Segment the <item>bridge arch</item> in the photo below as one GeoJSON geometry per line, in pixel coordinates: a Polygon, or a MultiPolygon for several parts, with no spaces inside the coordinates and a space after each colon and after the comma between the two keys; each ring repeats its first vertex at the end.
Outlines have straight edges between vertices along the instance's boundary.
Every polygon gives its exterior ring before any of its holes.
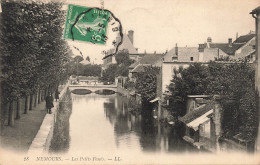
{"type": "Polygon", "coordinates": [[[89,86],[85,85],[70,85],[69,87],[70,91],[72,91],[76,89],[85,89],[89,90],[94,93],[95,92],[99,90],[105,90],[103,89],[107,90],[110,90],[116,92],[117,92],[117,86],[115,85],[95,85],[97,86],[91,85],[92,86],[88,85],[89,86]]]}

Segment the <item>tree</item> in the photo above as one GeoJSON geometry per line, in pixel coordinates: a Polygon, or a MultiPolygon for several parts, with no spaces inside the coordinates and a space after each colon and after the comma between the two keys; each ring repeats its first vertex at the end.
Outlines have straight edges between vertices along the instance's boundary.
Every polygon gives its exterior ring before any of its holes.
{"type": "Polygon", "coordinates": [[[74,61],[79,63],[80,62],[84,60],[84,58],[83,57],[78,55],[79,56],[74,57],[74,61]]]}
{"type": "Polygon", "coordinates": [[[218,95],[222,96],[221,103],[223,109],[222,114],[222,124],[223,136],[227,138],[231,138],[239,133],[242,133],[242,137],[249,141],[253,142],[256,137],[258,124],[257,119],[256,101],[254,94],[254,67],[246,61],[242,61],[235,63],[226,63],[210,62],[207,67],[200,64],[191,64],[187,69],[180,68],[179,70],[175,70],[175,73],[168,88],[171,93],[169,109],[177,116],[183,116],[185,111],[187,100],[187,95],[218,95]]]}
{"type": "Polygon", "coordinates": [[[169,84],[168,88],[172,95],[169,97],[170,103],[169,107],[173,113],[177,116],[181,116],[184,115],[187,101],[187,95],[205,94],[206,86],[208,85],[208,81],[207,78],[209,75],[206,67],[198,63],[194,63],[196,64],[192,64],[187,68],[185,69],[181,68],[178,70],[174,70],[174,75],[170,85],[169,84]]]}
{"type": "Polygon", "coordinates": [[[131,60],[129,56],[128,50],[124,50],[126,49],[119,51],[115,56],[116,61],[118,65],[121,65],[122,64],[128,67],[129,66],[135,61],[133,60],[131,60]]]}
{"type": "MultiPolygon", "coordinates": [[[[3,69],[3,82],[2,86],[4,103],[12,102],[15,100],[19,100],[20,97],[25,97],[27,102],[29,100],[31,106],[34,99],[29,99],[35,97],[35,93],[40,89],[45,89],[45,91],[52,86],[56,87],[61,80],[67,78],[68,63],[71,52],[66,42],[62,38],[62,28],[65,18],[65,12],[61,10],[62,6],[62,3],[56,2],[42,3],[31,1],[4,2],[1,3],[2,7],[2,20],[3,18],[1,29],[1,46],[3,69]]],[[[10,115],[9,125],[14,125],[13,114],[14,112],[12,103],[9,107],[10,115]]],[[[25,112],[27,114],[28,106],[26,101],[25,112]]]]}
{"type": "Polygon", "coordinates": [[[157,76],[155,75],[159,74],[159,69],[158,67],[146,66],[148,67],[144,67],[145,71],[146,72],[141,72],[136,74],[136,79],[135,88],[138,94],[141,94],[142,102],[144,104],[148,104],[149,102],[150,101],[156,97],[157,80],[157,76]]]}
{"type": "Polygon", "coordinates": [[[102,81],[113,82],[115,81],[116,74],[115,70],[116,71],[118,67],[117,64],[113,64],[109,65],[109,67],[103,72],[103,76],[101,78],[102,81]]]}

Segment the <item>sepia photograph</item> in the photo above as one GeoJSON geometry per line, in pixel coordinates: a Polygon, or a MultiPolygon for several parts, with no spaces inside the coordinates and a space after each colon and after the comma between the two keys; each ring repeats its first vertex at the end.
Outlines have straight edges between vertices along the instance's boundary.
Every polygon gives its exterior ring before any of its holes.
{"type": "Polygon", "coordinates": [[[94,164],[106,164],[203,165],[260,165],[260,0],[108,0],[0,0],[0,165],[34,165],[51,164],[55,165],[94,164]]]}

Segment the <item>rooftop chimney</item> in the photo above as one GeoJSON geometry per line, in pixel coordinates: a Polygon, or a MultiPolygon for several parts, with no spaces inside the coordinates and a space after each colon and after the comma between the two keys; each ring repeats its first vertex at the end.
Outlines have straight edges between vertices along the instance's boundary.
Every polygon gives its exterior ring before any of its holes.
{"type": "Polygon", "coordinates": [[[228,41],[229,47],[232,47],[232,38],[229,38],[228,41]]]}
{"type": "Polygon", "coordinates": [[[238,37],[238,31],[236,34],[236,40],[238,37]]]}
{"type": "Polygon", "coordinates": [[[211,43],[212,42],[212,38],[210,37],[208,37],[207,40],[208,43],[211,43]]]}
{"type": "Polygon", "coordinates": [[[204,52],[204,44],[199,44],[199,49],[198,47],[199,52],[204,52]]]}
{"type": "Polygon", "coordinates": [[[156,51],[154,51],[154,54],[156,54],[156,51]]]}
{"type": "Polygon", "coordinates": [[[176,42],[175,51],[175,55],[178,56],[178,47],[176,42]]]}
{"type": "Polygon", "coordinates": [[[133,30],[129,30],[127,35],[129,38],[132,44],[133,44],[134,35],[134,31],[133,30]]]}

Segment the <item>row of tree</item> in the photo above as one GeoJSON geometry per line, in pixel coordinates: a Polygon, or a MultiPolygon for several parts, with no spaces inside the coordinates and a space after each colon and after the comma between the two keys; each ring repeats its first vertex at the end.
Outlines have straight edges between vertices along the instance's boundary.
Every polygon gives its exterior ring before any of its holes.
{"type": "Polygon", "coordinates": [[[223,108],[222,119],[222,128],[224,137],[232,138],[235,134],[241,133],[244,138],[250,141],[254,141],[256,137],[258,124],[258,117],[256,108],[256,104],[254,88],[254,80],[255,70],[252,64],[246,62],[230,63],[211,62],[207,65],[197,64],[199,63],[192,64],[187,68],[181,68],[178,70],[174,70],[174,75],[168,88],[171,93],[169,99],[170,103],[169,108],[175,116],[182,116],[185,114],[187,99],[187,95],[219,95],[222,97],[221,102],[223,108]]]}
{"type": "Polygon", "coordinates": [[[14,125],[15,110],[14,107],[16,107],[16,118],[19,119],[21,108],[20,104],[21,98],[25,98],[24,109],[25,114],[32,109],[33,103],[35,107],[45,96],[48,91],[52,92],[59,84],[61,82],[66,80],[71,72],[69,69],[71,59],[70,58],[72,53],[66,41],[62,39],[63,28],[65,17],[65,11],[62,10],[62,3],[56,2],[40,3],[42,2],[26,1],[7,2],[1,2],[2,8],[1,42],[2,70],[2,93],[1,124],[3,125],[7,113],[8,115],[8,125],[14,125]]]}
{"type": "MultiPolygon", "coordinates": [[[[93,64],[81,64],[80,62],[84,60],[85,59],[81,56],[76,56],[75,58],[74,56],[74,61],[70,63],[71,73],[72,75],[85,76],[93,76],[100,77],[101,75],[101,65],[93,64]]],[[[86,60],[90,62],[90,59],[88,55],[86,58],[86,60]]]]}

